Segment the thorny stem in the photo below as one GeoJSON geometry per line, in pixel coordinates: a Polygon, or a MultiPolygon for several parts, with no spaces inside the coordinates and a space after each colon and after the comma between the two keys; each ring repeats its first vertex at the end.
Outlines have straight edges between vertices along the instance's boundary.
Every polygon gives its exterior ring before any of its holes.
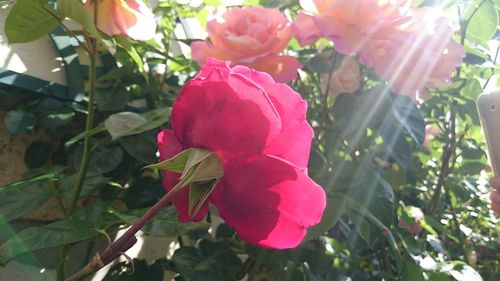
{"type": "Polygon", "coordinates": [[[66,279],[64,281],[78,281],[92,274],[108,264],[121,255],[135,244],[137,240],[135,234],[169,203],[176,192],[169,192],[139,219],[118,239],[112,243],[100,255],[99,253],[84,267],[66,279]]]}

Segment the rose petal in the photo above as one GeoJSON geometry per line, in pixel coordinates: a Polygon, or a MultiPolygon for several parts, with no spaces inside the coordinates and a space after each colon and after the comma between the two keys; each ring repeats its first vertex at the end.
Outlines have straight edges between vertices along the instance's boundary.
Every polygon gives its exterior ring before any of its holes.
{"type": "Polygon", "coordinates": [[[242,75],[250,79],[259,85],[271,83],[275,83],[274,79],[269,74],[265,72],[257,71],[254,69],[244,66],[240,65],[236,65],[230,70],[234,73],[237,73],[242,75]]]}
{"type": "Polygon", "coordinates": [[[274,79],[277,82],[282,83],[286,83],[293,80],[297,77],[297,70],[303,66],[295,57],[289,56],[271,55],[267,57],[259,58],[252,63],[247,65],[257,70],[269,73],[274,79]]]}
{"type": "MultiPolygon", "coordinates": [[[[172,202],[178,211],[180,221],[199,221],[203,219],[207,213],[209,208],[208,201],[204,203],[199,212],[195,216],[191,217],[189,215],[189,188],[184,188],[173,197],[172,202]]],[[[160,160],[163,161],[174,156],[183,150],[182,146],[174,135],[170,130],[163,130],[158,134],[157,138],[160,156],[160,160]]],[[[178,183],[180,175],[176,173],[165,170],[163,170],[163,184],[167,191],[173,188],[178,183]]]]}
{"type": "Polygon", "coordinates": [[[115,16],[115,20],[117,24],[123,31],[126,35],[135,40],[140,40],[145,41],[153,38],[156,32],[156,23],[153,12],[140,0],[122,0],[121,2],[120,9],[115,16]]]}
{"type": "Polygon", "coordinates": [[[282,158],[292,163],[303,170],[307,169],[308,162],[313,135],[313,131],[306,119],[307,104],[298,93],[285,84],[265,84],[262,86],[269,95],[281,118],[282,122],[282,131],[270,145],[264,149],[264,153],[282,158]]]}
{"type": "Polygon", "coordinates": [[[259,153],[281,132],[281,121],[267,94],[256,83],[237,74],[231,73],[226,65],[216,64],[209,60],[196,79],[190,81],[181,91],[177,100],[173,105],[172,118],[173,130],[180,142],[187,146],[202,148],[218,153],[220,158],[224,153],[235,156],[244,153],[259,153]]]}
{"type": "Polygon", "coordinates": [[[248,243],[265,247],[282,249],[295,247],[301,242],[306,233],[306,228],[319,222],[326,204],[325,194],[322,188],[315,183],[304,173],[294,166],[280,159],[261,155],[248,159],[236,159],[225,164],[224,168],[225,174],[222,178],[220,183],[215,189],[212,197],[220,215],[230,226],[234,227],[239,236],[248,243]]]}
{"type": "Polygon", "coordinates": [[[314,21],[312,16],[299,12],[296,18],[291,27],[292,32],[301,46],[309,45],[313,43],[321,37],[321,34],[314,21]]]}

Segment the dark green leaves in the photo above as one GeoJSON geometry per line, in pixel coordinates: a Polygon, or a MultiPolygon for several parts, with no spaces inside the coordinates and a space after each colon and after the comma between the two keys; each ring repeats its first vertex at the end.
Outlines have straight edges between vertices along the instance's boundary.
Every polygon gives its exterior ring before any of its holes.
{"type": "Polygon", "coordinates": [[[23,216],[40,207],[48,201],[51,197],[55,195],[55,189],[49,187],[49,181],[56,181],[56,174],[47,174],[38,177],[23,181],[20,181],[0,188],[0,224],[4,223],[23,216]]]}
{"type": "Polygon", "coordinates": [[[240,269],[241,265],[241,261],[236,254],[226,244],[219,242],[214,242],[207,240],[202,240],[200,243],[199,249],[192,247],[183,247],[177,250],[173,257],[173,262],[174,266],[182,276],[188,280],[197,281],[228,281],[237,280],[236,275],[240,269]]]}
{"type": "Polygon", "coordinates": [[[64,220],[59,221],[40,227],[34,227],[23,230],[5,242],[0,247],[0,264],[4,264],[14,257],[30,252],[43,249],[59,246],[67,244],[92,238],[100,234],[98,230],[107,228],[112,225],[117,223],[116,219],[105,211],[105,204],[96,204],[78,212],[64,220]]]}

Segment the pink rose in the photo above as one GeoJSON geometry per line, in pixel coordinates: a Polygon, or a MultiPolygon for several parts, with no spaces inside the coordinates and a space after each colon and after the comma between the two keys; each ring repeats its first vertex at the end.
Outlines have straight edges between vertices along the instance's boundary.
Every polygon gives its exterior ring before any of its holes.
{"type": "Polygon", "coordinates": [[[299,13],[296,20],[293,24],[292,28],[296,37],[301,45],[310,44],[320,37],[324,37],[334,42],[336,51],[345,54],[355,54],[364,47],[365,43],[369,40],[374,33],[390,29],[399,24],[408,20],[408,12],[412,1],[404,0],[301,0],[300,2],[304,11],[299,13]]]}
{"type": "Polygon", "coordinates": [[[373,39],[369,41],[360,53],[361,63],[374,68],[375,73],[380,77],[388,81],[397,94],[408,95],[415,100],[419,99],[424,100],[428,97],[426,87],[443,87],[451,81],[450,77],[452,73],[461,63],[464,56],[463,47],[452,40],[453,29],[449,20],[441,15],[439,10],[427,8],[420,8],[415,10],[410,21],[406,22],[395,29],[384,33],[380,32],[373,35],[373,39]]]}
{"type": "MultiPolygon", "coordinates": [[[[340,94],[345,93],[353,93],[359,89],[360,85],[360,71],[359,64],[354,56],[345,56],[342,61],[340,67],[333,72],[330,79],[330,84],[328,94],[334,97],[340,94]]],[[[325,88],[328,82],[328,76],[323,77],[322,86],[325,88]]]]}
{"type": "Polygon", "coordinates": [[[208,56],[222,60],[231,61],[233,65],[244,65],[270,74],[278,82],[287,82],[296,78],[298,68],[303,67],[296,58],[280,54],[287,46],[291,38],[290,23],[282,13],[276,9],[253,7],[244,7],[240,8],[230,8],[220,18],[210,20],[207,24],[207,30],[209,37],[209,41],[198,41],[191,44],[193,58],[201,65],[205,64],[208,56]]]}
{"type": "MultiPolygon", "coordinates": [[[[292,248],[299,244],[306,233],[306,228],[318,223],[321,218],[326,202],[325,194],[322,188],[309,178],[306,172],[313,132],[306,120],[306,103],[298,94],[285,84],[275,83],[268,74],[250,69],[244,66],[237,66],[230,68],[228,64],[209,58],[197,76],[183,87],[172,109],[172,130],[163,130],[158,136],[160,159],[165,160],[188,148],[201,148],[216,153],[225,172],[208,200],[194,217],[189,217],[189,190],[183,189],[172,200],[178,210],[181,221],[200,220],[207,214],[209,203],[215,205],[220,215],[230,226],[234,227],[239,236],[248,243],[271,248],[292,248]]],[[[168,191],[178,182],[179,174],[164,171],[164,185],[168,191]]]]}
{"type": "Polygon", "coordinates": [[[405,229],[409,232],[413,234],[419,234],[422,230],[423,229],[419,222],[423,220],[424,219],[424,215],[420,208],[419,208],[411,206],[408,208],[412,221],[413,219],[414,223],[409,223],[405,222],[402,218],[399,222],[400,227],[404,228],[405,229]]]}
{"type": "Polygon", "coordinates": [[[135,40],[148,40],[153,38],[155,34],[156,26],[154,15],[150,9],[140,0],[86,0],[85,5],[88,12],[92,15],[94,14],[94,3],[98,3],[97,16],[97,27],[103,32],[111,36],[116,35],[125,35],[135,40]]]}
{"type": "Polygon", "coordinates": [[[373,68],[376,74],[383,79],[388,81],[396,94],[411,96],[415,100],[422,100],[428,98],[427,87],[440,87],[449,83],[451,74],[461,63],[464,56],[464,48],[452,40],[453,30],[449,20],[441,15],[441,10],[429,8],[420,8],[412,9],[411,1],[405,0],[302,0],[301,4],[305,11],[299,13],[292,27],[294,34],[302,45],[310,44],[320,37],[324,37],[333,41],[336,51],[345,54],[358,54],[362,64],[373,68]]]}

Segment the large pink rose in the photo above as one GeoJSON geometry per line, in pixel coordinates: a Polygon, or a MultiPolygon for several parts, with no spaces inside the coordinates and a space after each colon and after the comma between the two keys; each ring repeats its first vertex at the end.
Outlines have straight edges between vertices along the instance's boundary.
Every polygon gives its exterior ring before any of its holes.
{"type": "Polygon", "coordinates": [[[276,9],[253,7],[243,7],[241,8],[230,8],[220,18],[212,19],[207,23],[208,41],[198,41],[191,44],[193,58],[201,65],[205,64],[207,57],[213,57],[222,60],[231,61],[233,65],[244,65],[271,74],[276,81],[285,83],[296,78],[298,68],[302,66],[296,58],[281,54],[288,44],[291,38],[290,23],[282,13],[276,9]]]}
{"type": "Polygon", "coordinates": [[[85,5],[88,12],[92,15],[94,14],[94,3],[98,3],[97,16],[97,27],[103,32],[111,36],[116,35],[125,35],[136,40],[148,40],[153,38],[155,34],[156,26],[154,15],[150,9],[140,0],[86,0],[85,5]]]}
{"type": "MultiPolygon", "coordinates": [[[[188,207],[189,192],[186,188],[173,198],[173,202],[179,212],[181,221],[200,220],[207,214],[209,202],[216,206],[220,215],[230,226],[234,227],[239,236],[248,243],[273,248],[289,248],[297,246],[302,240],[306,232],[306,228],[319,222],[326,203],[324,190],[307,176],[307,166],[313,132],[306,120],[306,102],[286,84],[275,83],[271,76],[243,66],[230,67],[225,63],[209,58],[198,75],[184,86],[172,110],[172,130],[163,130],[158,136],[160,159],[165,160],[188,148],[201,148],[216,153],[223,167],[224,173],[208,200],[194,217],[189,216],[188,207]]],[[[178,182],[179,174],[165,171],[164,185],[168,191],[178,182]]]]}

